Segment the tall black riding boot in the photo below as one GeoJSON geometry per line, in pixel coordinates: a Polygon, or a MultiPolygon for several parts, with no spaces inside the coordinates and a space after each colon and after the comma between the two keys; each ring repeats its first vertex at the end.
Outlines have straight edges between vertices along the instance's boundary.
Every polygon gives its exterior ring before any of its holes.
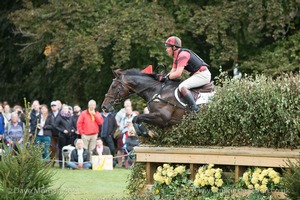
{"type": "Polygon", "coordinates": [[[188,89],[184,88],[182,90],[183,97],[186,101],[191,111],[191,112],[196,113],[198,113],[200,110],[198,106],[197,106],[192,94],[188,89]]]}

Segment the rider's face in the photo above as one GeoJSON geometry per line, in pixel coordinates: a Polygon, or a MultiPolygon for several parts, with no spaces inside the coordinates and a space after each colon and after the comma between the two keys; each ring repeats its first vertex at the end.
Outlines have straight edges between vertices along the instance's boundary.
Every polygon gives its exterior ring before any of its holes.
{"type": "Polygon", "coordinates": [[[171,46],[167,46],[169,47],[166,47],[166,51],[168,54],[168,55],[172,57],[173,55],[173,51],[171,46]]]}

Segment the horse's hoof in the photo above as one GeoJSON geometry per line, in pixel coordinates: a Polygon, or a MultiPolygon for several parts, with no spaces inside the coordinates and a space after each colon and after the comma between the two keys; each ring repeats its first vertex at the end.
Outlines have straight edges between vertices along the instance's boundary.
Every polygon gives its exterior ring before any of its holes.
{"type": "Polygon", "coordinates": [[[132,122],[138,124],[138,116],[135,116],[132,120],[132,122]]]}

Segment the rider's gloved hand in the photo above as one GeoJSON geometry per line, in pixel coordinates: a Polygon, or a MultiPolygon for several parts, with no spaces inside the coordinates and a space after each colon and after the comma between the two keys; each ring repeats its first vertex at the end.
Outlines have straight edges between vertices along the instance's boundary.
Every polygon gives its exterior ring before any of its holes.
{"type": "Polygon", "coordinates": [[[157,80],[161,82],[164,82],[169,79],[169,74],[165,76],[159,75],[157,78],[157,80]]]}

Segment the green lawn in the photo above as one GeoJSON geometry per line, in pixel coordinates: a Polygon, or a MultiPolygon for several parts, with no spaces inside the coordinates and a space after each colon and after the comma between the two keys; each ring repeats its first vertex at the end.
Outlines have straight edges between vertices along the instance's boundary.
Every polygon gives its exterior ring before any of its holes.
{"type": "Polygon", "coordinates": [[[125,190],[127,183],[126,183],[128,175],[131,171],[127,169],[123,169],[115,168],[112,170],[101,171],[89,170],[81,170],[59,169],[53,169],[56,173],[54,179],[54,188],[58,188],[61,184],[62,186],[60,190],[66,194],[65,200],[82,200],[111,199],[120,198],[125,196],[125,190]]]}

